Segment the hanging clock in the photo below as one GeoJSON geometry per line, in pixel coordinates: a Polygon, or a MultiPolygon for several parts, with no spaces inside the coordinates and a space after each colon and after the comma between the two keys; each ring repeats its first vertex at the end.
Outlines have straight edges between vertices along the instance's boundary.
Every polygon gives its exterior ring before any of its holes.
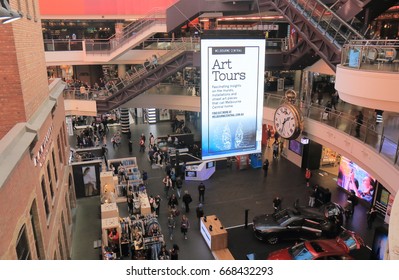
{"type": "Polygon", "coordinates": [[[279,106],[276,110],[274,116],[274,126],[277,133],[283,138],[292,140],[297,138],[301,134],[303,127],[303,117],[301,112],[299,108],[293,104],[295,102],[296,94],[293,90],[286,91],[286,102],[279,106]]]}

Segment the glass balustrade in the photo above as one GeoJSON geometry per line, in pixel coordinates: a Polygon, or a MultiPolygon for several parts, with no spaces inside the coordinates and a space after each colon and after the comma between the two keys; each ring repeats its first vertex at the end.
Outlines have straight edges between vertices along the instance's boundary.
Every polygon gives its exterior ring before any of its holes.
{"type": "MultiPolygon", "coordinates": [[[[380,131],[376,129],[375,121],[367,120],[360,127],[360,137],[356,138],[372,148],[382,156],[394,164],[396,168],[399,168],[398,156],[399,154],[399,139],[392,139],[387,133],[386,135],[384,128],[380,131]]],[[[301,106],[304,117],[314,120],[333,127],[355,138],[355,131],[357,124],[355,121],[354,117],[347,113],[334,111],[329,112],[328,120],[323,118],[323,114],[326,108],[315,104],[310,105],[303,105],[301,106]]],[[[283,101],[283,95],[265,94],[265,106],[271,108],[277,108],[283,101]]]]}
{"type": "Polygon", "coordinates": [[[341,66],[354,69],[369,70],[375,72],[399,72],[399,40],[354,40],[344,46],[342,50],[341,66]]]}

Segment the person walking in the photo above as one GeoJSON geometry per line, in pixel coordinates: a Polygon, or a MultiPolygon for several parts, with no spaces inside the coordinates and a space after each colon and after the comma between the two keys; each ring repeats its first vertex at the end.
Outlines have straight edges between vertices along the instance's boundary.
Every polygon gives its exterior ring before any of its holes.
{"type": "Polygon", "coordinates": [[[270,143],[272,135],[271,129],[269,128],[267,128],[267,148],[270,148],[270,143]]]}
{"type": "Polygon", "coordinates": [[[355,193],[356,192],[352,190],[351,189],[350,194],[347,201],[348,201],[349,207],[349,211],[350,211],[349,215],[352,216],[354,215],[355,207],[358,203],[358,201],[357,197],[355,193]]]}
{"type": "Polygon", "coordinates": [[[355,119],[356,125],[355,131],[356,133],[355,137],[359,138],[360,136],[360,130],[361,126],[363,123],[364,116],[363,115],[362,111],[359,111],[358,114],[355,119]]]}
{"type": "Polygon", "coordinates": [[[174,195],[176,194],[172,194],[169,199],[168,203],[168,207],[169,205],[170,210],[176,208],[178,204],[178,200],[176,196],[174,195]]]}
{"type": "Polygon", "coordinates": [[[310,207],[314,207],[316,199],[318,187],[318,185],[315,185],[313,189],[310,193],[308,206],[310,207]]]}
{"type": "Polygon", "coordinates": [[[141,152],[145,152],[145,141],[143,137],[144,136],[141,136],[139,142],[139,147],[140,147],[139,151],[141,152]]]}
{"type": "Polygon", "coordinates": [[[278,158],[279,145],[279,141],[277,140],[276,139],[272,145],[273,153],[273,157],[274,159],[278,158]]]}
{"type": "Polygon", "coordinates": [[[144,170],[142,170],[142,178],[144,185],[146,185],[147,187],[148,173],[144,170]]]}
{"type": "Polygon", "coordinates": [[[169,176],[166,176],[163,180],[164,187],[165,197],[168,198],[169,196],[169,191],[172,187],[172,182],[169,176]]]}
{"type": "Polygon", "coordinates": [[[185,213],[188,213],[190,210],[189,205],[192,201],[192,198],[188,191],[189,190],[185,190],[185,193],[182,198],[183,201],[185,206],[185,213]]]}
{"type": "Polygon", "coordinates": [[[159,216],[160,204],[162,199],[161,199],[160,195],[158,195],[154,198],[153,207],[155,211],[155,215],[158,217],[159,216]]]}
{"type": "Polygon", "coordinates": [[[269,162],[268,159],[266,159],[263,164],[264,176],[265,178],[267,175],[269,166],[269,162]]]}
{"type": "Polygon", "coordinates": [[[306,168],[305,174],[305,178],[307,187],[311,186],[310,185],[310,179],[312,175],[312,173],[309,168],[306,168]]]}
{"type": "Polygon", "coordinates": [[[277,212],[281,210],[281,199],[277,196],[273,201],[273,207],[275,212],[277,212]]]}
{"type": "Polygon", "coordinates": [[[129,138],[128,143],[129,153],[131,154],[133,150],[131,138],[130,140],[129,138]]]}
{"type": "Polygon", "coordinates": [[[176,179],[176,189],[177,195],[180,200],[181,197],[181,190],[183,185],[183,181],[179,175],[176,179]]]}
{"type": "Polygon", "coordinates": [[[187,216],[183,214],[181,220],[181,231],[184,237],[184,239],[185,239],[189,238],[187,236],[188,230],[190,227],[190,225],[189,220],[187,216]]]}
{"type": "Polygon", "coordinates": [[[372,226],[375,219],[377,215],[377,212],[374,206],[373,206],[368,210],[367,215],[367,221],[368,229],[372,229],[372,226]]]}
{"type": "Polygon", "coordinates": [[[179,246],[177,244],[173,244],[173,246],[171,250],[170,251],[170,259],[173,260],[178,260],[179,250],[179,246]]]}
{"type": "Polygon", "coordinates": [[[338,104],[338,100],[339,96],[337,91],[335,91],[335,92],[332,96],[331,101],[332,109],[333,107],[336,112],[337,110],[336,105],[338,104]]]}
{"type": "Polygon", "coordinates": [[[198,187],[199,195],[199,202],[203,204],[204,204],[204,199],[205,189],[206,189],[204,184],[202,183],[204,182],[201,182],[198,187]]]}
{"type": "Polygon", "coordinates": [[[169,236],[170,240],[173,240],[173,235],[176,224],[175,218],[173,214],[171,213],[170,212],[168,219],[168,228],[169,236]]]}

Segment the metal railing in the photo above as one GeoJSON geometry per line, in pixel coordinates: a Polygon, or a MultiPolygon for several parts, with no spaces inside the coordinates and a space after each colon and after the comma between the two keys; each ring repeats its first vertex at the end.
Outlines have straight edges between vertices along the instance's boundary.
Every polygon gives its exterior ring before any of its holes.
{"type": "Polygon", "coordinates": [[[85,41],[86,40],[81,40],[61,39],[47,39],[45,40],[44,41],[44,51],[83,51],[83,45],[85,41]]]}
{"type": "MultiPolygon", "coordinates": [[[[378,153],[389,161],[397,168],[399,168],[398,155],[399,157],[399,139],[394,139],[385,133],[385,127],[378,129],[376,123],[371,119],[365,121],[360,126],[360,137],[357,137],[358,140],[371,147],[378,153]]],[[[322,123],[328,125],[349,135],[355,137],[356,135],[356,127],[360,125],[356,121],[353,116],[347,113],[336,111],[330,111],[327,119],[322,118],[325,111],[325,107],[314,104],[310,104],[306,105],[301,103],[299,105],[305,117],[322,123]]],[[[272,108],[276,108],[284,102],[284,97],[280,95],[270,94],[265,94],[265,106],[272,108]]]]}
{"type": "Polygon", "coordinates": [[[399,40],[352,40],[350,43],[346,44],[342,50],[341,63],[342,66],[351,68],[381,72],[399,72],[399,40]]]}
{"type": "MultiPolygon", "coordinates": [[[[143,64],[132,68],[126,72],[125,76],[110,82],[103,88],[99,90],[95,90],[89,89],[82,93],[79,88],[68,88],[64,90],[64,99],[96,100],[106,99],[108,97],[138,80],[151,71],[152,71],[157,67],[172,59],[185,51],[199,51],[200,48],[199,39],[189,38],[182,38],[178,40],[171,40],[166,42],[167,44],[163,46],[162,50],[169,50],[168,52],[157,56],[157,65],[151,65],[153,64],[145,65],[143,64]]],[[[159,44],[159,41],[153,44],[159,44]]],[[[165,41],[161,42],[165,44],[165,41]]],[[[148,60],[151,60],[150,56],[148,60]]]]}
{"type": "Polygon", "coordinates": [[[126,77],[120,78],[111,85],[106,88],[109,96],[119,91],[133,83],[157,67],[172,59],[180,54],[185,51],[199,51],[200,48],[199,39],[190,38],[189,37],[187,41],[184,37],[178,40],[171,41],[169,45],[170,49],[169,51],[162,55],[157,55],[157,65],[151,65],[151,64],[147,66],[143,64],[138,67],[133,67],[130,71],[126,72],[126,77]]]}
{"type": "Polygon", "coordinates": [[[292,5],[306,17],[308,21],[314,25],[327,38],[334,44],[339,48],[341,48],[347,43],[351,40],[356,39],[365,39],[362,35],[349,24],[342,19],[333,11],[323,3],[319,0],[271,0],[277,3],[281,1],[288,1],[292,5]]]}
{"type": "Polygon", "coordinates": [[[165,14],[159,9],[155,9],[140,20],[133,22],[122,29],[120,33],[112,35],[109,39],[101,39],[85,40],[85,47],[88,54],[101,54],[105,53],[107,54],[121,47],[126,43],[136,38],[146,30],[155,25],[160,24],[165,24],[166,22],[165,14]]]}

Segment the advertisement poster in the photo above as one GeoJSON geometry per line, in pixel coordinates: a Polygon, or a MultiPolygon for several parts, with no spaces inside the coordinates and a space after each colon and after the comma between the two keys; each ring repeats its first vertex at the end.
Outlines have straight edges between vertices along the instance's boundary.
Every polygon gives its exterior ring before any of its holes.
{"type": "Polygon", "coordinates": [[[349,67],[359,68],[359,62],[360,52],[357,50],[351,49],[349,52],[349,67]]]}
{"type": "Polygon", "coordinates": [[[91,196],[99,194],[99,192],[97,188],[97,182],[96,177],[95,166],[83,166],[82,169],[83,177],[84,189],[85,197],[91,196]]]}
{"type": "Polygon", "coordinates": [[[384,222],[388,224],[389,224],[389,222],[391,214],[392,206],[394,201],[394,197],[393,195],[389,195],[387,207],[386,214],[384,218],[384,222]]]}
{"type": "Polygon", "coordinates": [[[201,101],[202,123],[202,160],[231,156],[257,153],[261,152],[262,123],[263,113],[263,100],[265,40],[261,39],[201,39],[201,78],[202,86],[201,101]]]}
{"type": "Polygon", "coordinates": [[[368,202],[372,201],[375,189],[375,179],[368,174],[368,173],[346,157],[342,157],[340,163],[337,184],[341,187],[345,189],[350,192],[353,191],[356,195],[358,197],[368,202]]]}

